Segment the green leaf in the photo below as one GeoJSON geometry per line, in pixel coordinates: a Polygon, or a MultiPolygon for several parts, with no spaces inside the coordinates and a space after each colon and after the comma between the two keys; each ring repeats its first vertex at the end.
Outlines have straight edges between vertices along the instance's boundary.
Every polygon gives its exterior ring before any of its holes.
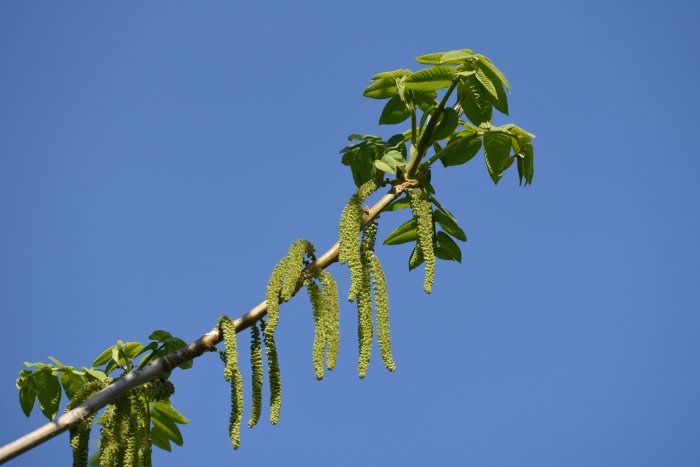
{"type": "Polygon", "coordinates": [[[479,126],[492,120],[492,104],[488,93],[473,75],[464,79],[462,84],[458,86],[458,94],[460,104],[465,114],[470,121],[476,125],[479,126]]]}
{"type": "Polygon", "coordinates": [[[411,113],[404,102],[397,96],[395,96],[388,101],[383,110],[379,120],[379,124],[397,124],[401,123],[410,117],[411,113]]]}
{"type": "Polygon", "coordinates": [[[526,182],[525,185],[531,185],[534,175],[534,149],[532,145],[528,144],[521,149],[521,152],[524,156],[523,161],[524,169],[524,173],[526,182]]]}
{"type": "Polygon", "coordinates": [[[414,269],[424,262],[424,258],[422,252],[417,244],[409,257],[409,261],[408,266],[409,271],[414,269]]]}
{"type": "Polygon", "coordinates": [[[451,219],[439,210],[433,212],[433,217],[436,222],[441,226],[444,231],[461,241],[466,241],[467,239],[465,232],[459,227],[455,221],[451,219]]]}
{"type": "Polygon", "coordinates": [[[482,68],[478,67],[475,74],[476,78],[484,87],[494,99],[498,99],[498,95],[496,91],[496,87],[494,84],[484,72],[482,68]]]}
{"type": "Polygon", "coordinates": [[[141,343],[137,342],[127,342],[124,346],[124,352],[127,357],[131,359],[140,354],[144,347],[141,343]]]}
{"type": "Polygon", "coordinates": [[[378,170],[386,172],[391,174],[395,174],[395,168],[393,168],[381,160],[374,160],[374,165],[378,170]]]}
{"type": "Polygon", "coordinates": [[[417,72],[408,77],[404,82],[406,89],[423,92],[436,91],[450,86],[455,76],[455,68],[448,66],[435,66],[417,72]]]}
{"type": "Polygon", "coordinates": [[[448,236],[445,232],[440,231],[436,233],[437,249],[446,254],[449,258],[447,259],[455,260],[461,264],[462,255],[460,247],[456,244],[452,238],[448,236]]]}
{"type": "Polygon", "coordinates": [[[155,341],[162,342],[166,339],[171,338],[172,336],[169,332],[162,330],[155,330],[149,335],[149,339],[155,341]]]}
{"type": "Polygon", "coordinates": [[[431,196],[430,200],[440,211],[456,223],[457,222],[456,218],[452,215],[452,213],[442,206],[436,198],[432,197],[431,196]]]}
{"type": "Polygon", "coordinates": [[[60,370],[60,380],[68,399],[72,399],[74,395],[84,384],[83,379],[72,371],[64,369],[60,370]]]}
{"type": "Polygon", "coordinates": [[[151,420],[155,428],[161,431],[166,438],[172,441],[176,444],[182,447],[183,441],[183,437],[178,427],[175,422],[161,412],[153,411],[151,414],[151,420]]]}
{"type": "Polygon", "coordinates": [[[31,386],[25,385],[19,389],[19,399],[21,408],[26,417],[29,417],[34,407],[35,401],[37,395],[31,386]]]}
{"type": "Polygon", "coordinates": [[[372,135],[352,134],[348,136],[348,140],[351,141],[361,140],[364,141],[381,141],[382,138],[380,136],[372,135]]]}
{"type": "Polygon", "coordinates": [[[457,64],[462,63],[473,57],[472,54],[463,50],[456,50],[452,51],[446,52],[440,57],[440,63],[443,64],[451,63],[452,64],[457,64]]]}
{"type": "Polygon", "coordinates": [[[523,178],[524,176],[524,157],[517,157],[517,168],[519,180],[519,185],[522,185],[523,178]]]}
{"type": "MultiPolygon", "coordinates": [[[[422,64],[435,65],[440,64],[440,61],[445,54],[451,53],[457,51],[448,51],[444,52],[440,52],[423,55],[416,58],[417,62],[422,64]]],[[[461,49],[458,51],[469,53],[474,53],[469,49],[461,49]]]]}
{"type": "Polygon", "coordinates": [[[408,199],[409,198],[403,197],[394,201],[390,204],[384,210],[385,212],[390,211],[394,211],[408,208],[410,207],[410,203],[408,199]]]}
{"type": "Polygon", "coordinates": [[[116,344],[108,348],[104,351],[96,358],[92,364],[93,367],[95,367],[103,365],[108,362],[109,362],[112,357],[112,351],[116,348],[116,344]]]}
{"type": "Polygon", "coordinates": [[[510,137],[506,134],[498,132],[489,132],[484,137],[484,152],[487,166],[490,176],[496,185],[504,173],[504,165],[508,162],[511,145],[510,137]]]}
{"type": "Polygon", "coordinates": [[[25,416],[29,417],[33,409],[36,397],[36,392],[33,387],[33,383],[31,379],[32,371],[24,369],[20,371],[19,376],[16,381],[16,386],[19,391],[19,399],[20,405],[25,416]]]}
{"type": "Polygon", "coordinates": [[[153,426],[151,430],[151,438],[153,445],[154,445],[166,451],[171,452],[170,442],[165,433],[156,426],[153,426]]]}
{"type": "Polygon", "coordinates": [[[472,135],[458,136],[468,132],[461,132],[454,136],[448,144],[439,154],[439,158],[445,167],[461,165],[469,161],[477,154],[481,147],[481,139],[472,135]]]}
{"type": "Polygon", "coordinates": [[[31,377],[33,383],[33,387],[37,394],[40,409],[45,416],[51,421],[57,414],[62,392],[58,377],[50,370],[44,369],[33,373],[31,377]]]}
{"type": "Polygon", "coordinates": [[[486,66],[490,71],[496,75],[509,91],[511,90],[510,85],[507,79],[500,69],[497,68],[487,57],[483,55],[478,54],[476,55],[479,59],[479,64],[486,66]]]}
{"type": "Polygon", "coordinates": [[[398,90],[395,78],[385,78],[384,79],[380,79],[371,84],[364,90],[363,94],[364,96],[376,99],[383,99],[392,97],[398,94],[398,90]]]}
{"type": "Polygon", "coordinates": [[[373,81],[383,79],[400,78],[411,73],[411,71],[406,69],[396,69],[398,70],[387,71],[379,73],[372,77],[369,81],[373,81]]]}
{"type": "Polygon", "coordinates": [[[386,237],[384,241],[384,245],[393,245],[405,243],[411,241],[417,240],[417,221],[413,218],[399,227],[386,237]]]}
{"type": "Polygon", "coordinates": [[[104,381],[107,377],[106,373],[98,369],[91,368],[87,368],[83,367],[82,370],[93,378],[100,381],[104,381]]]}
{"type": "Polygon", "coordinates": [[[508,115],[508,105],[507,94],[503,88],[503,84],[500,78],[489,68],[482,62],[479,62],[479,66],[476,77],[488,91],[491,95],[491,102],[495,108],[504,114],[508,115]],[[493,89],[488,87],[485,81],[492,83],[493,89]]]}
{"type": "Polygon", "coordinates": [[[451,106],[443,109],[442,115],[440,121],[437,125],[431,136],[431,142],[447,138],[452,134],[457,126],[459,118],[457,112],[451,106]]]}
{"type": "Polygon", "coordinates": [[[152,409],[153,409],[174,422],[180,424],[188,424],[189,420],[177,411],[169,402],[165,401],[158,401],[152,403],[152,409]]]}
{"type": "Polygon", "coordinates": [[[421,92],[414,92],[414,104],[419,108],[425,112],[433,106],[436,106],[437,92],[432,91],[427,93],[421,92]]]}

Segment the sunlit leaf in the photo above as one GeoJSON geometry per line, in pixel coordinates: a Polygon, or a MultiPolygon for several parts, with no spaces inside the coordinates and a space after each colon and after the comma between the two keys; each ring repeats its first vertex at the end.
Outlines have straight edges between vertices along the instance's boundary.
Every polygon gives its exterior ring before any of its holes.
{"type": "MultiPolygon", "coordinates": [[[[417,62],[422,64],[435,65],[439,64],[442,57],[446,54],[451,53],[457,51],[446,51],[444,52],[440,52],[423,55],[416,58],[417,62]]],[[[458,51],[469,53],[469,54],[474,53],[469,49],[461,49],[458,51]]]]}
{"type": "Polygon", "coordinates": [[[387,71],[379,73],[374,76],[369,80],[373,81],[383,79],[401,78],[403,76],[411,73],[411,71],[406,69],[396,69],[398,70],[387,71]]]}
{"type": "Polygon", "coordinates": [[[508,161],[511,146],[510,137],[506,134],[498,132],[489,132],[484,137],[484,150],[487,167],[490,175],[496,185],[504,173],[504,166],[508,161]]]}
{"type": "Polygon", "coordinates": [[[440,151],[439,158],[445,167],[460,165],[465,163],[472,159],[477,154],[481,147],[481,139],[472,135],[459,137],[456,134],[450,141],[447,146],[440,151]]]}
{"type": "Polygon", "coordinates": [[[181,446],[183,443],[183,437],[178,427],[174,421],[164,414],[154,410],[151,414],[151,420],[155,428],[160,430],[166,438],[181,446]]]}
{"type": "Polygon", "coordinates": [[[163,416],[169,418],[174,422],[180,424],[185,424],[189,423],[189,420],[177,411],[171,404],[166,401],[158,401],[152,403],[152,408],[156,411],[160,412],[163,416]]]}
{"type": "Polygon", "coordinates": [[[498,99],[498,94],[497,94],[495,85],[484,72],[482,68],[478,67],[475,74],[476,78],[484,87],[494,99],[498,99]]]}
{"type": "Polygon", "coordinates": [[[454,131],[458,123],[458,116],[456,111],[452,107],[447,107],[443,109],[441,118],[431,137],[431,141],[437,141],[449,137],[454,131]]]}
{"type": "Polygon", "coordinates": [[[505,86],[509,92],[511,90],[510,85],[507,79],[500,69],[484,55],[477,54],[476,56],[479,58],[479,63],[484,65],[490,69],[490,71],[494,73],[505,86]]]}
{"type": "Polygon", "coordinates": [[[414,73],[405,80],[404,84],[407,89],[423,92],[436,91],[450,86],[455,76],[455,68],[448,66],[435,66],[414,73]]]}
{"type": "Polygon", "coordinates": [[[433,216],[434,220],[449,234],[461,241],[466,241],[467,239],[465,232],[457,225],[458,224],[439,210],[436,211],[434,211],[433,216]]]}
{"type": "Polygon", "coordinates": [[[473,75],[464,79],[458,90],[459,102],[465,114],[470,121],[478,126],[491,121],[492,119],[492,104],[488,94],[481,84],[473,75]]]}
{"type": "Polygon", "coordinates": [[[92,364],[93,367],[100,366],[108,362],[112,357],[112,351],[116,348],[116,344],[108,348],[104,351],[96,358],[92,364]]]}
{"type": "Polygon", "coordinates": [[[417,240],[417,221],[413,218],[399,227],[386,237],[384,241],[384,245],[393,245],[405,243],[411,241],[417,240]]]}
{"type": "Polygon", "coordinates": [[[385,78],[384,79],[380,79],[368,86],[363,93],[364,96],[376,99],[383,99],[392,97],[398,94],[398,90],[395,78],[385,78]]]}
{"type": "Polygon", "coordinates": [[[33,387],[37,394],[40,409],[45,416],[51,421],[57,414],[62,392],[58,377],[49,370],[43,369],[33,373],[31,377],[33,383],[33,387]]]}
{"type": "Polygon", "coordinates": [[[382,112],[379,120],[379,124],[397,124],[401,123],[410,117],[411,113],[404,102],[397,96],[390,99],[385,106],[382,112]]]}
{"type": "Polygon", "coordinates": [[[151,430],[151,439],[153,444],[161,449],[165,450],[169,452],[171,451],[170,441],[162,430],[155,425],[151,430]]]}
{"type": "Polygon", "coordinates": [[[73,395],[84,385],[84,380],[79,376],[69,370],[60,370],[60,380],[68,399],[72,399],[73,395]]]}
{"type": "Polygon", "coordinates": [[[462,255],[460,247],[456,244],[452,238],[444,232],[440,231],[436,233],[437,250],[441,250],[441,253],[447,253],[447,256],[451,259],[461,263],[462,255]]]}

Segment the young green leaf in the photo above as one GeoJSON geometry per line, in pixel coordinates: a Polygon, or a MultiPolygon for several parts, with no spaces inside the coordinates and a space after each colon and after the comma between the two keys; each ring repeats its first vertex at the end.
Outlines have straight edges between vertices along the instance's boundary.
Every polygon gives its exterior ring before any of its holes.
{"type": "Polygon", "coordinates": [[[479,54],[475,55],[479,60],[479,64],[489,68],[490,71],[496,75],[509,91],[511,90],[510,85],[507,79],[500,69],[493,64],[486,56],[479,54]]]}
{"type": "Polygon", "coordinates": [[[155,428],[161,431],[166,438],[172,441],[179,446],[183,446],[183,437],[178,427],[173,420],[166,416],[162,413],[157,411],[151,411],[151,420],[155,428]]]}
{"type": "MultiPolygon", "coordinates": [[[[149,339],[154,341],[163,342],[167,339],[173,337],[169,332],[162,330],[155,330],[149,335],[149,339]]],[[[93,366],[95,366],[94,363],[93,366]]]]}
{"type": "Polygon", "coordinates": [[[489,78],[484,72],[483,68],[477,67],[475,77],[480,82],[493,98],[494,100],[498,100],[498,95],[496,91],[496,84],[489,79],[489,78]]]}
{"type": "Polygon", "coordinates": [[[442,116],[431,137],[431,142],[445,139],[451,135],[457,126],[458,122],[458,114],[452,107],[443,108],[442,116]]]}
{"type": "Polygon", "coordinates": [[[51,421],[57,414],[62,392],[58,377],[46,368],[35,372],[31,375],[32,385],[37,394],[40,409],[45,416],[51,421]]]}
{"type": "Polygon", "coordinates": [[[453,51],[445,52],[440,58],[439,62],[442,64],[458,64],[466,62],[466,61],[474,56],[471,53],[464,50],[455,50],[453,51]]]}
{"type": "Polygon", "coordinates": [[[490,176],[496,185],[503,174],[506,167],[504,167],[507,162],[511,147],[510,137],[506,134],[498,132],[489,132],[484,137],[484,153],[487,166],[490,176]]]}
{"type": "Polygon", "coordinates": [[[492,119],[492,104],[490,99],[488,93],[477,79],[473,75],[463,79],[461,84],[458,89],[459,102],[465,114],[470,121],[476,125],[479,126],[485,123],[490,123],[492,119]]]}
{"type": "Polygon", "coordinates": [[[19,390],[19,395],[20,405],[25,416],[29,417],[33,409],[36,397],[36,393],[33,388],[30,376],[33,373],[29,370],[21,370],[19,377],[16,381],[16,386],[19,390]]]}
{"type": "Polygon", "coordinates": [[[433,212],[433,216],[435,221],[441,226],[444,231],[461,241],[466,241],[467,239],[465,232],[454,221],[439,210],[433,212]]]}
{"type": "Polygon", "coordinates": [[[383,79],[400,78],[411,73],[411,71],[406,69],[396,69],[398,70],[387,71],[379,73],[374,76],[369,80],[373,81],[383,79]]]}
{"type": "Polygon", "coordinates": [[[534,152],[533,147],[530,143],[521,149],[521,152],[524,156],[523,162],[524,168],[524,173],[526,182],[526,186],[532,184],[532,180],[534,175],[534,152]]]}
{"type": "Polygon", "coordinates": [[[151,428],[151,439],[153,444],[161,449],[166,451],[171,452],[170,442],[168,438],[164,432],[159,428],[159,427],[155,426],[151,428]]]}
{"type": "Polygon", "coordinates": [[[461,134],[467,132],[461,132],[451,139],[447,146],[440,151],[439,156],[440,160],[445,167],[461,165],[471,160],[478,152],[481,148],[482,143],[480,138],[465,136],[460,137],[461,134]]]}
{"type": "Polygon", "coordinates": [[[392,78],[384,78],[376,81],[368,86],[363,93],[364,96],[376,99],[383,99],[392,97],[398,95],[398,87],[397,89],[396,79],[392,78]]]}
{"type": "Polygon", "coordinates": [[[85,383],[81,377],[70,370],[62,369],[60,372],[60,380],[68,399],[72,399],[74,395],[85,383]]]}
{"type": "Polygon", "coordinates": [[[379,124],[397,124],[401,123],[410,117],[411,113],[404,102],[397,96],[390,98],[385,106],[379,119],[379,124]]]}
{"type": "Polygon", "coordinates": [[[418,236],[417,231],[417,222],[415,218],[413,218],[402,225],[388,235],[384,241],[384,245],[396,245],[416,240],[418,236]]]}
{"type": "Polygon", "coordinates": [[[422,92],[436,91],[450,86],[455,76],[455,68],[448,66],[435,66],[417,72],[408,77],[404,82],[406,89],[422,92]]]}
{"type": "Polygon", "coordinates": [[[158,412],[161,416],[169,419],[176,423],[181,424],[188,424],[189,420],[180,413],[167,401],[158,401],[152,403],[152,411],[158,412]]]}
{"type": "Polygon", "coordinates": [[[452,238],[448,236],[445,232],[439,231],[436,236],[437,247],[436,250],[436,255],[438,250],[441,250],[441,252],[445,252],[449,258],[461,263],[462,256],[460,247],[456,244],[452,238]]]}
{"type": "Polygon", "coordinates": [[[437,100],[437,92],[433,91],[427,92],[418,92],[414,91],[413,96],[415,106],[419,108],[425,112],[432,107],[437,105],[436,98],[437,100]]]}
{"type": "Polygon", "coordinates": [[[389,165],[381,160],[375,160],[374,163],[375,168],[377,168],[377,169],[391,174],[395,174],[395,168],[393,168],[389,165]]]}
{"type": "Polygon", "coordinates": [[[107,378],[107,374],[104,372],[98,369],[91,368],[87,368],[83,367],[82,370],[88,375],[92,377],[92,378],[96,380],[103,381],[107,378]]]}
{"type": "Polygon", "coordinates": [[[409,271],[414,269],[424,263],[424,258],[421,250],[420,249],[419,245],[416,245],[413,250],[409,258],[409,262],[408,267],[409,267],[409,271]]]}
{"type": "Polygon", "coordinates": [[[409,200],[405,197],[404,197],[397,199],[390,204],[384,209],[385,213],[387,211],[394,211],[409,208],[410,206],[409,200]]]}
{"type": "Polygon", "coordinates": [[[116,344],[108,348],[104,351],[96,358],[92,364],[93,367],[101,366],[101,365],[105,364],[110,361],[111,358],[112,360],[112,351],[116,348],[116,344]]]}
{"type": "Polygon", "coordinates": [[[467,49],[459,49],[461,50],[452,51],[440,52],[423,55],[416,58],[417,63],[432,65],[437,65],[441,63],[441,60],[444,55],[456,52],[463,52],[471,54],[473,50],[467,49]]]}

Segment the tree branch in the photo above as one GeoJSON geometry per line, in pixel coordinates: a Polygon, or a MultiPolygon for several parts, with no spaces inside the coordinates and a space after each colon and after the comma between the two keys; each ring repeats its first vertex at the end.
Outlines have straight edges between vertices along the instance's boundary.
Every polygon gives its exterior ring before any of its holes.
{"type": "MultiPolygon", "coordinates": [[[[222,341],[222,334],[219,328],[215,327],[187,346],[158,359],[148,366],[125,375],[72,410],[37,429],[0,448],[0,465],[17,456],[70,429],[108,404],[112,403],[136,387],[157,379],[183,363],[216,349],[216,344],[222,341]]],[[[302,287],[305,279],[316,270],[322,270],[338,260],[339,243],[337,242],[302,271],[297,282],[295,293],[302,287]]],[[[376,218],[387,207],[389,203],[402,194],[403,190],[409,186],[409,182],[396,185],[363,215],[363,226],[376,218]]],[[[237,333],[251,326],[267,313],[267,303],[263,301],[235,320],[234,325],[237,333]]]]}

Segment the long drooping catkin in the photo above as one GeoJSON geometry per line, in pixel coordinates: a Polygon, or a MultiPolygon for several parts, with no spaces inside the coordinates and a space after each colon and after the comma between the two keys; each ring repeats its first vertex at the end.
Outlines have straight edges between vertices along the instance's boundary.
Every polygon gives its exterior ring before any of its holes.
{"type": "Polygon", "coordinates": [[[319,278],[323,287],[322,297],[323,319],[324,332],[326,343],[326,369],[331,370],[335,369],[340,342],[340,321],[339,308],[338,289],[337,284],[332,274],[326,271],[320,271],[319,278]]]}
{"type": "MultiPolygon", "coordinates": [[[[95,414],[91,414],[70,430],[70,443],[73,454],[73,467],[87,467],[88,463],[89,446],[89,442],[92,424],[95,414]]],[[[83,385],[73,396],[67,406],[64,412],[68,412],[84,402],[96,393],[106,387],[107,383],[100,381],[93,381],[83,385]]]]}
{"type": "Polygon", "coordinates": [[[258,421],[261,413],[262,403],[263,375],[262,345],[261,343],[260,332],[255,322],[251,328],[251,354],[252,392],[251,415],[247,425],[252,428],[258,421]]]}
{"type": "Polygon", "coordinates": [[[224,378],[231,383],[231,412],[229,426],[229,432],[233,448],[238,449],[240,445],[240,427],[242,419],[243,409],[243,398],[242,377],[238,367],[238,358],[236,338],[236,330],[233,322],[231,318],[227,316],[223,316],[219,318],[219,326],[222,332],[225,348],[225,357],[224,378]]]}
{"type": "Polygon", "coordinates": [[[418,244],[425,262],[425,270],[424,289],[427,294],[431,292],[434,278],[435,260],[433,241],[433,228],[432,209],[426,193],[419,188],[409,188],[407,191],[413,214],[417,222],[418,244]]]}
{"type": "Polygon", "coordinates": [[[312,358],[315,375],[319,380],[323,378],[324,374],[324,354],[327,340],[325,335],[326,329],[324,325],[325,317],[323,302],[323,292],[313,278],[306,281],[307,290],[312,307],[314,327],[314,339],[312,349],[312,358]]]}
{"type": "Polygon", "coordinates": [[[277,351],[274,336],[265,331],[267,324],[262,320],[260,321],[263,334],[268,366],[268,376],[270,387],[270,423],[277,424],[279,420],[282,400],[281,376],[277,351]]]}
{"type": "Polygon", "coordinates": [[[367,197],[380,187],[374,180],[369,180],[358,189],[357,193],[353,194],[347,203],[341,215],[339,227],[339,262],[342,264],[347,263],[350,271],[351,279],[351,284],[348,296],[349,301],[354,301],[357,296],[362,279],[362,267],[360,255],[359,238],[362,222],[362,209],[361,205],[367,197]]]}

